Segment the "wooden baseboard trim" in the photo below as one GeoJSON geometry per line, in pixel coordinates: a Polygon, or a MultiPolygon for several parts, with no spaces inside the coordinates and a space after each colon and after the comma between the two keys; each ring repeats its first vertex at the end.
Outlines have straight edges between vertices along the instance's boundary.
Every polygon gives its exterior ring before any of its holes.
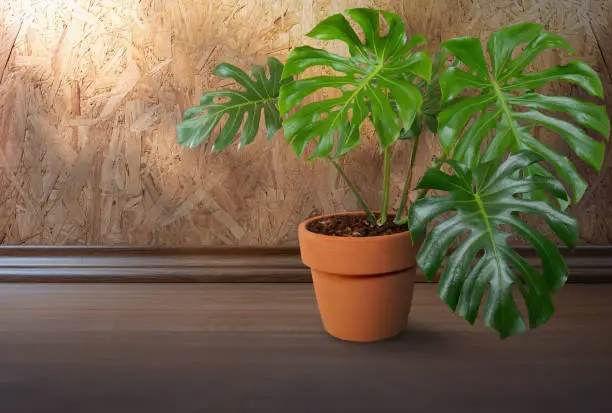
{"type": "MultiPolygon", "coordinates": [[[[312,282],[309,270],[301,262],[298,249],[292,248],[159,248],[137,247],[58,247],[36,246],[31,247],[3,246],[0,250],[0,282],[98,282],[121,283],[188,282],[235,282],[250,283],[269,282],[312,282]]],[[[570,270],[570,282],[586,283],[601,282],[612,282],[612,246],[581,246],[572,251],[562,250],[570,270]]],[[[538,267],[538,259],[532,249],[520,247],[521,254],[538,267]]],[[[418,271],[417,282],[425,282],[424,275],[418,271]]]]}

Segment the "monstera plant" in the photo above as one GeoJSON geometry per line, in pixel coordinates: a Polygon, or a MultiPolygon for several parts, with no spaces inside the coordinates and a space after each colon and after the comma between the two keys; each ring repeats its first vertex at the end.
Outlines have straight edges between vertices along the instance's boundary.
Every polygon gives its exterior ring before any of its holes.
{"type": "Polygon", "coordinates": [[[546,322],[553,315],[552,294],[565,283],[568,271],[555,245],[534,228],[522,222],[516,214],[537,215],[543,218],[562,242],[571,247],[577,242],[577,222],[562,212],[571,201],[578,202],[584,193],[587,185],[570,160],[535,137],[536,128],[548,128],[563,138],[580,159],[599,171],[603,163],[604,144],[586,134],[583,127],[609,139],[610,124],[604,107],[571,97],[540,94],[535,90],[553,81],[574,83],[595,97],[603,97],[602,85],[596,73],[583,62],[575,61],[538,72],[526,73],[526,69],[543,50],[554,48],[571,49],[567,41],[558,35],[547,32],[539,24],[523,23],[502,29],[492,34],[486,45],[490,67],[487,63],[480,40],[475,38],[457,38],[443,43],[442,47],[462,64],[446,68],[440,79],[444,109],[439,115],[438,137],[445,153],[453,157],[449,164],[455,173],[451,176],[436,170],[428,170],[419,187],[448,191],[449,195],[418,200],[411,206],[410,223],[413,237],[417,237],[433,218],[446,211],[455,211],[454,216],[440,223],[429,232],[417,257],[419,265],[431,280],[440,267],[445,253],[459,235],[467,235],[448,258],[440,278],[439,293],[443,300],[473,324],[486,284],[490,287],[484,310],[485,323],[506,337],[524,330],[525,324],[512,297],[512,285],[516,286],[525,300],[530,327],[534,328],[546,322]],[[506,240],[512,235],[520,236],[535,248],[542,263],[541,274],[514,251],[506,240]],[[570,116],[578,126],[549,113],[559,111],[570,116]],[[478,91],[468,97],[460,95],[467,87],[478,91]],[[524,49],[513,59],[515,48],[525,44],[524,49]],[[563,183],[571,189],[572,197],[567,195],[563,183]]]}
{"type": "Polygon", "coordinates": [[[432,62],[421,35],[408,36],[402,19],[394,13],[369,9],[351,9],[324,19],[307,34],[314,40],[344,42],[348,55],[340,55],[306,45],[294,49],[285,63],[269,57],[266,68],[254,65],[248,73],[228,63],[219,64],[213,74],[235,81],[237,87],[204,93],[198,106],[188,109],[177,129],[179,143],[193,148],[214,135],[213,152],[225,149],[236,141],[239,148],[251,144],[263,124],[271,140],[281,128],[287,141],[298,156],[332,163],[364,211],[332,214],[306,219],[298,229],[302,260],[311,268],[316,296],[325,329],[335,337],[353,341],[375,341],[394,336],[405,329],[412,297],[414,272],[417,264],[431,281],[440,273],[439,294],[446,305],[474,324],[482,305],[484,322],[504,338],[545,323],[554,314],[552,296],[567,280],[567,270],[556,244],[525,221],[524,217],[540,217],[563,243],[571,247],[577,242],[577,222],[563,211],[585,193],[586,183],[569,159],[539,140],[536,133],[542,126],[561,136],[580,159],[598,170],[603,163],[604,143],[586,134],[585,128],[608,139],[609,121],[603,106],[566,96],[550,96],[538,90],[550,82],[570,82],[601,98],[603,90],[598,76],[586,63],[574,62],[535,73],[527,68],[545,49],[571,49],[566,40],[531,22],[510,26],[493,33],[486,44],[488,59],[478,38],[457,38],[444,42],[432,62]],[[342,158],[359,145],[365,123],[372,124],[383,161],[380,210],[371,209],[342,169],[342,158]],[[397,211],[390,209],[391,150],[400,145],[409,145],[411,154],[397,211]],[[413,166],[424,128],[439,140],[443,152],[413,189],[413,166]],[[542,261],[540,272],[514,248],[517,237],[532,245],[542,261]],[[524,318],[515,300],[513,290],[522,295],[527,310],[524,318]],[[417,198],[406,213],[409,192],[418,189],[417,198]]]}

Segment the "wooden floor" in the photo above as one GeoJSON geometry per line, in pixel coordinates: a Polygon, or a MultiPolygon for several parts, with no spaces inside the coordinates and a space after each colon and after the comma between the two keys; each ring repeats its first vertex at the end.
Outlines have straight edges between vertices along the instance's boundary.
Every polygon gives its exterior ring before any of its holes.
{"type": "Polygon", "coordinates": [[[612,285],[568,285],[558,296],[556,318],[540,329],[503,342],[483,327],[473,328],[451,314],[435,296],[435,285],[417,285],[408,332],[399,338],[378,344],[354,344],[337,341],[322,332],[310,284],[63,284],[0,284],[0,412],[122,413],[325,412],[375,413],[396,412],[556,412],[612,412],[612,285]]]}

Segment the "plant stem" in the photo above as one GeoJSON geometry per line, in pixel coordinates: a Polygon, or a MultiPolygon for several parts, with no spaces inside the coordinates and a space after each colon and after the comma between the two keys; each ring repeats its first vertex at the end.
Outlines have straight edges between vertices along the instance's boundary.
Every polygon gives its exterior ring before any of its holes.
{"type": "MultiPolygon", "coordinates": [[[[443,154],[438,160],[433,163],[435,164],[431,166],[436,169],[440,169],[443,163],[443,161],[447,159],[447,155],[443,154]]],[[[425,197],[428,191],[428,189],[422,189],[418,192],[417,199],[417,200],[421,199],[425,197]]],[[[408,223],[408,217],[405,217],[400,220],[396,220],[396,222],[395,223],[399,225],[403,225],[408,223]]]]}
{"type": "Polygon", "coordinates": [[[378,224],[381,225],[385,224],[387,220],[388,207],[390,191],[391,165],[391,154],[389,146],[384,149],[383,181],[383,193],[382,204],[378,224]]]}
{"type": "Polygon", "coordinates": [[[376,220],[374,215],[368,207],[366,203],[359,193],[355,186],[352,183],[346,175],[342,170],[339,164],[330,156],[327,156],[329,160],[336,169],[340,175],[344,180],[356,198],[361,207],[365,212],[369,222],[373,225],[375,224],[376,220]]]}
{"type": "Polygon", "coordinates": [[[394,221],[396,224],[401,222],[405,207],[408,196],[408,193],[412,185],[413,171],[414,166],[419,145],[420,135],[417,135],[412,146],[410,158],[409,168],[400,201],[400,203],[396,217],[394,221]]]}

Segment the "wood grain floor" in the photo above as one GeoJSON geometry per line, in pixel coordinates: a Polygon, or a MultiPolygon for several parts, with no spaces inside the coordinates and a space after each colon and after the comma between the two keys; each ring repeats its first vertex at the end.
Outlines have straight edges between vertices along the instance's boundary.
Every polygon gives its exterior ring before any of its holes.
{"type": "Polygon", "coordinates": [[[612,412],[612,285],[569,285],[557,296],[557,316],[545,327],[501,343],[494,334],[479,326],[473,328],[451,314],[436,298],[434,285],[418,284],[407,334],[396,339],[372,345],[343,343],[322,333],[311,284],[86,284],[0,284],[0,412],[124,413],[324,412],[490,412],[612,412]]]}

